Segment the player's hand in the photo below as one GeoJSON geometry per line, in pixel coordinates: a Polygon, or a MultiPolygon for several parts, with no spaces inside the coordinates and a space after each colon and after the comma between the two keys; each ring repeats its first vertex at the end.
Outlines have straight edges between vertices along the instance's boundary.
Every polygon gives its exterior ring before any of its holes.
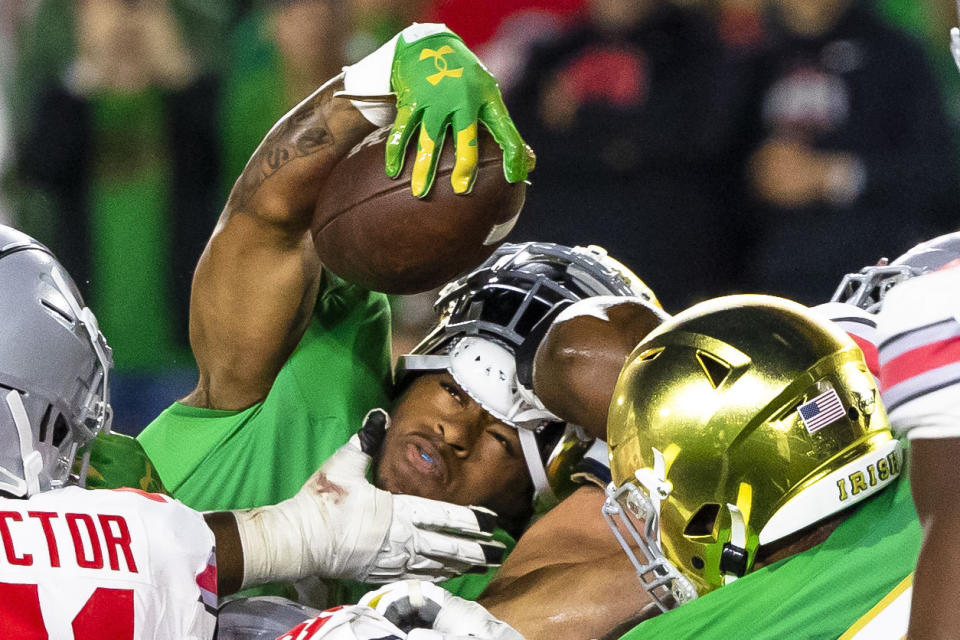
{"type": "Polygon", "coordinates": [[[412,496],[392,494],[374,487],[365,477],[373,458],[369,455],[378,449],[389,420],[385,411],[376,408],[367,415],[363,428],[332,456],[305,484],[296,496],[278,505],[235,513],[244,549],[244,586],[262,580],[295,579],[311,574],[379,583],[412,577],[428,580],[443,580],[471,570],[498,566],[504,554],[504,546],[490,537],[496,523],[495,513],[480,507],[468,507],[412,496]]]}
{"type": "Polygon", "coordinates": [[[318,640],[322,638],[329,640],[403,640],[407,636],[383,616],[367,606],[352,605],[354,606],[338,607],[323,612],[319,615],[296,626],[275,640],[318,640]]]}
{"type": "Polygon", "coordinates": [[[387,585],[364,596],[358,604],[369,606],[407,634],[409,640],[458,640],[462,638],[475,638],[483,640],[523,640],[523,636],[508,624],[496,618],[479,604],[453,595],[434,584],[413,580],[407,580],[387,585]]]}
{"type": "Polygon", "coordinates": [[[496,80],[457,35],[447,31],[409,42],[403,32],[398,39],[391,76],[391,85],[397,97],[397,115],[386,145],[386,172],[393,178],[401,173],[407,142],[418,129],[416,161],[413,168],[411,186],[414,196],[423,197],[431,187],[448,124],[452,126],[457,160],[450,178],[455,193],[468,193],[472,188],[477,170],[478,148],[478,120],[487,127],[503,151],[505,177],[509,183],[524,180],[536,161],[532,150],[524,143],[505,108],[496,80]]]}
{"type": "MultiPolygon", "coordinates": [[[[374,88],[379,81],[367,80],[378,75],[389,53],[389,89],[396,97],[396,114],[386,146],[386,173],[396,178],[402,170],[407,143],[416,132],[418,148],[412,173],[411,188],[415,196],[424,197],[431,188],[448,125],[453,129],[456,160],[450,179],[455,193],[470,193],[477,172],[478,152],[478,122],[484,124],[502,149],[504,173],[508,182],[523,181],[535,166],[535,155],[519,134],[505,107],[496,80],[458,36],[440,24],[414,24],[404,30],[382,49],[355,65],[346,69],[343,96],[359,100],[379,99],[374,88]]],[[[377,111],[375,116],[368,116],[374,123],[381,123],[382,111],[377,111]]]]}

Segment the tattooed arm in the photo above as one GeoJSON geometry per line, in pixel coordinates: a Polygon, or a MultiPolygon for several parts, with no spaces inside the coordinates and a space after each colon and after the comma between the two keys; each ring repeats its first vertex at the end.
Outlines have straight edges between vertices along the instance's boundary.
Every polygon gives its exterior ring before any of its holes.
{"type": "Polygon", "coordinates": [[[321,268],[309,231],[317,198],[333,165],[374,128],[347,100],[333,97],[334,91],[342,88],[342,78],[336,77],[296,107],[272,128],[246,165],[233,188],[216,227],[198,263],[193,282],[190,309],[190,338],[201,376],[196,389],[183,401],[189,405],[220,409],[243,409],[263,399],[306,328],[319,288],[321,268]]]}

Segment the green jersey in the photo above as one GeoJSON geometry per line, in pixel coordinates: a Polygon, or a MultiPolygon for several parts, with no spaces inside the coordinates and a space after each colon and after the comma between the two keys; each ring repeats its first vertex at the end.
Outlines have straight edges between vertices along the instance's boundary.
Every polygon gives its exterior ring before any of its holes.
{"type": "Polygon", "coordinates": [[[916,565],[922,534],[911,496],[908,477],[902,476],[897,482],[863,504],[822,543],[806,551],[760,569],[732,583],[667,613],[640,624],[624,635],[622,640],[709,638],[792,639],[836,639],[856,625],[862,625],[866,614],[882,601],[907,586],[905,581],[916,565]]]}
{"type": "Polygon", "coordinates": [[[242,509],[275,503],[295,495],[309,476],[360,428],[364,416],[371,408],[388,406],[390,385],[390,326],[388,302],[382,294],[372,293],[345,282],[327,273],[315,310],[305,334],[278,375],[266,399],[242,411],[202,409],[175,403],[158,416],[138,437],[171,494],[195,510],[242,509]]]}
{"type": "MultiPolygon", "coordinates": [[[[388,407],[390,384],[390,328],[388,304],[384,295],[371,293],[329,275],[306,333],[281,371],[265,400],[241,412],[194,408],[176,402],[157,417],[138,437],[171,495],[198,510],[240,509],[276,503],[297,493],[306,479],[359,429],[366,413],[374,407],[388,407]]],[[[441,584],[454,594],[475,599],[496,573],[495,568],[482,574],[461,576],[441,584]]],[[[353,602],[372,587],[342,580],[340,586],[328,585],[331,603],[353,602]]],[[[259,588],[257,592],[296,596],[287,586],[259,588]]],[[[495,536],[511,549],[514,541],[502,530],[495,536]]]]}

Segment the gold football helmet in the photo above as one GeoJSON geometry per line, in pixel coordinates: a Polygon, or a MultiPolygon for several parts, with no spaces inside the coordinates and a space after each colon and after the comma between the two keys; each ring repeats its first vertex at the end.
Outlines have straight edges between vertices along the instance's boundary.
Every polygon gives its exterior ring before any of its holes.
{"type": "Polygon", "coordinates": [[[607,420],[612,478],[603,514],[637,569],[641,582],[664,611],[721,586],[751,571],[758,547],[786,537],[879,491],[899,474],[902,459],[899,442],[893,438],[874,382],[855,343],[840,329],[816,317],[800,304],[769,296],[745,295],[719,298],[696,305],[655,329],[631,354],[619,378],[607,420]]]}

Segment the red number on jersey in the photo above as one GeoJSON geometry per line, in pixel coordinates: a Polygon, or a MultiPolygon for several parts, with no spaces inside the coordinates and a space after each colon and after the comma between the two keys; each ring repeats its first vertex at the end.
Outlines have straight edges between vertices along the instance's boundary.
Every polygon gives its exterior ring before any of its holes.
{"type": "Polygon", "coordinates": [[[47,635],[40,607],[37,585],[0,583],[0,607],[6,633],[11,637],[23,640],[47,640],[47,635]]]}
{"type": "MultiPolygon", "coordinates": [[[[98,640],[105,637],[114,640],[132,640],[134,631],[133,590],[127,589],[97,588],[73,620],[72,625],[75,640],[98,640]]],[[[37,585],[0,583],[0,612],[4,625],[4,637],[14,637],[20,640],[49,640],[40,607],[37,585]]]]}
{"type": "Polygon", "coordinates": [[[73,620],[72,625],[75,640],[95,640],[99,638],[107,638],[119,640],[132,640],[134,633],[134,594],[132,589],[115,589],[99,587],[95,590],[81,610],[73,620]]]}

